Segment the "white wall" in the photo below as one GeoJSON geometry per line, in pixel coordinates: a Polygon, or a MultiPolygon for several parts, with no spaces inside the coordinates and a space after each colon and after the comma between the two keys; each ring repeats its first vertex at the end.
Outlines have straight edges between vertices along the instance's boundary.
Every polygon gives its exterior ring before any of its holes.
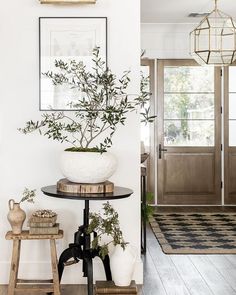
{"type": "MultiPolygon", "coordinates": [[[[10,228],[6,218],[8,210],[8,199],[13,198],[19,200],[24,187],[38,188],[38,200],[34,207],[25,204],[21,206],[28,212],[37,208],[49,208],[55,210],[59,213],[59,220],[65,232],[65,238],[57,243],[59,254],[73,239],[73,233],[82,220],[83,201],[60,200],[44,196],[40,191],[41,186],[53,184],[62,176],[59,170],[58,163],[59,156],[64,147],[56,142],[50,141],[36,134],[25,136],[18,132],[17,128],[22,127],[27,119],[40,119],[40,113],[38,107],[38,17],[43,16],[108,16],[108,62],[110,67],[118,73],[129,68],[132,72],[132,92],[137,94],[139,81],[140,29],[140,13],[139,0],[98,0],[96,5],[70,6],[62,6],[40,5],[38,0],[12,0],[2,2],[0,13],[0,34],[1,38],[0,53],[0,168],[0,196],[1,200],[0,213],[0,284],[7,283],[8,279],[11,250],[11,242],[4,240],[5,232],[10,228]]],[[[132,198],[111,202],[119,212],[121,225],[126,240],[140,249],[140,208],[139,185],[139,122],[137,114],[131,113],[126,127],[121,127],[114,139],[114,145],[112,150],[119,160],[119,167],[112,179],[116,185],[131,187],[135,192],[132,198]]],[[[39,278],[46,277],[50,273],[48,247],[46,242],[33,242],[26,241],[23,245],[20,274],[24,273],[24,278],[39,278]]],[[[80,272],[76,273],[75,270],[81,268],[77,265],[66,268],[64,283],[80,283],[84,281],[80,272]]],[[[140,284],[142,280],[142,264],[138,260],[135,278],[140,284]]],[[[95,263],[95,279],[103,279],[104,275],[99,263],[95,263]]],[[[103,202],[91,202],[91,210],[98,210],[103,202]]]]}
{"type": "Polygon", "coordinates": [[[178,59],[191,58],[189,54],[189,34],[196,25],[192,24],[169,24],[167,23],[163,24],[159,23],[153,24],[143,23],[141,26],[141,48],[146,51],[145,57],[151,58],[166,59],[178,59]]]}

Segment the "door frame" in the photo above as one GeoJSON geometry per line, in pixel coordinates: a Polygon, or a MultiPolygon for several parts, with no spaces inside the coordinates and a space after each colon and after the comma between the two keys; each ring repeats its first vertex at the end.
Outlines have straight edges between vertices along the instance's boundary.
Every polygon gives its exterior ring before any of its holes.
{"type": "MultiPolygon", "coordinates": [[[[190,200],[188,195],[183,195],[180,201],[176,201],[175,195],[169,196],[164,198],[164,194],[159,185],[158,187],[158,182],[164,183],[164,177],[160,171],[163,171],[164,160],[162,160],[158,166],[161,169],[158,169],[157,194],[158,205],[221,205],[222,201],[221,193],[222,189],[221,155],[221,95],[221,67],[215,67],[214,77],[215,81],[214,85],[215,95],[215,146],[211,149],[214,150],[215,160],[215,169],[214,173],[215,185],[215,194],[208,195],[206,201],[206,195],[197,195],[190,200]]],[[[160,117],[160,111],[163,114],[164,106],[164,75],[163,71],[165,65],[172,66],[200,66],[194,60],[190,59],[167,59],[163,60],[157,60],[157,96],[158,114],[158,118],[157,147],[160,143],[164,148],[164,140],[163,136],[164,128],[164,124],[163,115],[161,119],[160,117]]],[[[184,150],[184,152],[196,152],[196,150],[204,152],[207,149],[204,147],[196,147],[198,148],[190,147],[182,147],[184,150]]],[[[168,150],[171,150],[171,147],[168,147],[168,150]]]]}
{"type": "Polygon", "coordinates": [[[225,66],[224,71],[224,136],[224,149],[223,147],[224,153],[224,204],[230,204],[231,202],[231,198],[229,195],[229,188],[228,190],[229,182],[229,167],[228,163],[229,159],[229,68],[225,66]]]}
{"type": "MultiPolygon", "coordinates": [[[[224,149],[223,147],[224,153],[224,204],[227,205],[236,205],[236,192],[234,192],[230,193],[230,183],[231,179],[230,170],[230,155],[234,154],[235,156],[236,152],[236,147],[234,146],[229,146],[229,68],[228,66],[224,68],[224,149]]],[[[229,66],[231,67],[232,66],[236,66],[236,62],[229,66]]]]}
{"type": "MultiPolygon", "coordinates": [[[[150,144],[149,157],[147,161],[147,191],[153,193],[155,197],[153,201],[151,203],[156,205],[156,192],[155,194],[156,186],[157,173],[156,156],[156,142],[157,138],[156,135],[156,126],[157,126],[156,122],[156,118],[155,121],[151,124],[149,124],[150,136],[150,144]]],[[[150,107],[151,113],[156,114],[157,95],[156,90],[156,60],[154,59],[145,58],[141,58],[141,66],[145,66],[149,67],[150,75],[149,74],[150,82],[150,93],[151,91],[150,100],[150,107]]]]}

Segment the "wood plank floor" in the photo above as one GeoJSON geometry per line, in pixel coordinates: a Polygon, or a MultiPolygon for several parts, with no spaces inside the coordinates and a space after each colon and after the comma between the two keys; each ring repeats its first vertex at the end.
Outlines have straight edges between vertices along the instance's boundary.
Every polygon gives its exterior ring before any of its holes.
{"type": "MultiPolygon", "coordinates": [[[[144,267],[145,279],[142,291],[144,295],[156,295],[160,294],[173,295],[189,294],[194,295],[231,295],[236,294],[236,255],[167,255],[163,253],[157,241],[152,232],[151,228],[148,225],[147,232],[147,253],[144,262],[144,267]],[[150,287],[156,284],[161,291],[159,293],[155,290],[155,286],[151,291],[146,283],[148,279],[156,277],[155,282],[148,283],[150,287]],[[151,262],[154,267],[150,268],[151,262]]],[[[169,212],[173,213],[192,212],[236,212],[236,207],[234,206],[220,207],[222,206],[210,207],[166,207],[156,207],[154,212],[169,212]]]]}
{"type": "Polygon", "coordinates": [[[144,259],[144,285],[142,289],[143,295],[156,295],[160,294],[171,295],[182,295],[186,294],[197,295],[210,295],[214,294],[219,295],[236,295],[236,255],[167,255],[163,253],[149,226],[147,229],[147,253],[144,259]]]}
{"type": "MultiPolygon", "coordinates": [[[[167,255],[163,253],[149,226],[147,228],[147,254],[143,257],[144,267],[144,285],[140,290],[140,295],[214,295],[236,295],[236,255],[167,255]]],[[[69,286],[62,285],[62,295],[86,295],[86,286],[69,286]]],[[[0,295],[7,295],[7,286],[0,286],[0,295]]]]}

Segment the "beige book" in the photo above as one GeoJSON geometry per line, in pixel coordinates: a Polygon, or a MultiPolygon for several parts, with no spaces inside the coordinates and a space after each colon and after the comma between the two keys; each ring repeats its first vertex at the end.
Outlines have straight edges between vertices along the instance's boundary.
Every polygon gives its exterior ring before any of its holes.
{"type": "Polygon", "coordinates": [[[30,227],[29,233],[33,235],[35,234],[36,235],[45,235],[43,234],[47,235],[49,234],[54,235],[58,234],[59,230],[59,225],[58,223],[56,224],[52,227],[30,227]]]}

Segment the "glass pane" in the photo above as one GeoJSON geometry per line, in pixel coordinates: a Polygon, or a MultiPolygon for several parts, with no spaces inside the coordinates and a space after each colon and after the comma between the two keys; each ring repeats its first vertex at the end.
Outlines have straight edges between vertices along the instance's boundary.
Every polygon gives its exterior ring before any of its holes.
{"type": "Polygon", "coordinates": [[[185,66],[179,67],[164,67],[164,92],[214,92],[214,67],[203,67],[197,66],[193,67],[185,66]]]}
{"type": "Polygon", "coordinates": [[[230,68],[229,66],[229,92],[236,92],[236,68],[235,66],[231,66],[230,68]]]}
{"type": "Polygon", "coordinates": [[[164,118],[167,119],[214,119],[214,94],[165,94],[164,99],[164,118]]]}
{"type": "MultiPolygon", "coordinates": [[[[148,124],[142,123],[141,126],[140,130],[141,132],[141,142],[143,142],[146,149],[148,149],[150,145],[150,125],[148,124]]],[[[149,78],[150,74],[150,70],[149,66],[141,66],[141,79],[143,83],[144,89],[146,92],[150,92],[150,80],[149,78]]],[[[145,107],[148,108],[149,106],[149,102],[147,102],[145,107]]]]}
{"type": "Polygon", "coordinates": [[[141,75],[146,78],[148,78],[150,75],[150,70],[149,66],[141,66],[141,75]]]}
{"type": "Polygon", "coordinates": [[[234,121],[229,120],[229,146],[236,146],[236,131],[235,133],[236,127],[236,123],[235,119],[234,121]]]}
{"type": "Polygon", "coordinates": [[[195,120],[194,121],[190,120],[164,120],[164,142],[165,146],[214,146],[214,121],[212,120],[205,121],[195,120]]]}
{"type": "Polygon", "coordinates": [[[229,119],[236,119],[236,95],[235,93],[231,94],[233,93],[229,94],[229,119]]]}

